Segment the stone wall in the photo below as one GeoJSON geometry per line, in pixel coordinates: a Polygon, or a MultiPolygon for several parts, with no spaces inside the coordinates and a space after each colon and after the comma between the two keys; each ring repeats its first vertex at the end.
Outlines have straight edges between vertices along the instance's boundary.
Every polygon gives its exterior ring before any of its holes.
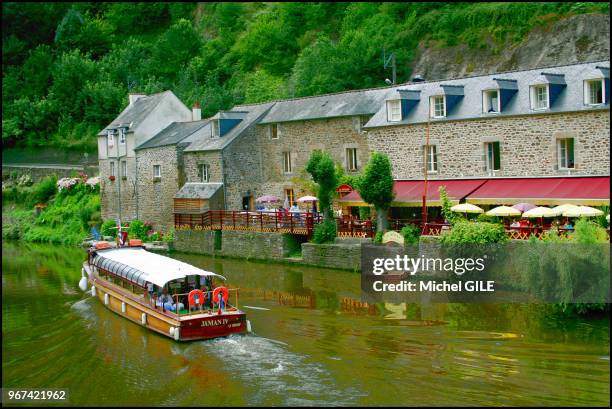
{"type": "Polygon", "coordinates": [[[365,165],[368,159],[369,153],[366,134],[360,131],[360,122],[365,124],[366,118],[354,117],[347,117],[278,123],[279,139],[270,139],[269,125],[257,125],[257,144],[260,148],[263,167],[262,174],[262,184],[256,187],[260,193],[271,194],[284,198],[284,189],[294,189],[295,198],[307,194],[315,193],[305,191],[301,185],[294,182],[294,178],[310,178],[306,172],[305,167],[313,151],[317,149],[329,152],[333,157],[335,161],[342,165],[346,174],[357,174],[365,165]],[[354,172],[346,170],[346,148],[357,148],[358,160],[358,169],[354,172]],[[291,152],[291,157],[293,173],[284,173],[283,152],[291,152]]]}
{"type": "Polygon", "coordinates": [[[178,251],[249,259],[280,260],[286,257],[291,247],[293,238],[286,234],[240,231],[216,231],[176,230],[174,238],[174,249],[178,251]],[[218,247],[215,246],[215,239],[218,247]]]}
{"type": "Polygon", "coordinates": [[[154,229],[166,232],[174,226],[173,205],[173,197],[180,188],[179,165],[178,154],[176,145],[166,146],[144,149],[136,151],[137,158],[138,194],[138,218],[143,221],[152,223],[154,229]],[[153,176],[153,168],[156,164],[161,166],[161,178],[156,180],[153,176]]]}
{"type": "MultiPolygon", "coordinates": [[[[610,171],[610,122],[609,111],[594,111],[588,112],[519,116],[457,121],[432,122],[430,126],[430,145],[437,145],[438,172],[428,174],[433,178],[484,177],[497,176],[553,176],[582,175],[608,175],[610,171]],[[557,138],[575,137],[575,170],[557,170],[557,138]],[[485,142],[499,141],[501,169],[491,174],[485,170],[485,142]]],[[[389,156],[393,165],[394,179],[417,179],[423,177],[423,152],[426,136],[426,124],[376,128],[367,132],[370,150],[384,152],[389,156]]]]}
{"type": "Polygon", "coordinates": [[[346,242],[338,241],[334,243],[326,244],[302,243],[302,263],[320,267],[342,269],[357,271],[361,271],[361,243],[357,242],[346,242]]]}
{"type": "Polygon", "coordinates": [[[103,220],[112,219],[116,220],[120,218],[122,222],[131,220],[137,218],[137,205],[136,200],[137,194],[136,183],[135,158],[123,158],[127,163],[127,175],[124,180],[120,175],[120,161],[105,159],[99,161],[101,198],[101,215],[103,220]],[[110,172],[110,161],[115,162],[115,181],[109,180],[110,172]],[[121,205],[121,211],[118,210],[121,205]]]}
{"type": "Polygon", "coordinates": [[[98,166],[89,166],[85,167],[80,165],[52,166],[35,165],[2,165],[2,179],[5,180],[9,178],[13,175],[18,177],[24,174],[29,174],[34,183],[38,182],[48,176],[54,175],[58,178],[69,177],[75,172],[84,172],[91,176],[95,176],[98,172],[98,166]]]}

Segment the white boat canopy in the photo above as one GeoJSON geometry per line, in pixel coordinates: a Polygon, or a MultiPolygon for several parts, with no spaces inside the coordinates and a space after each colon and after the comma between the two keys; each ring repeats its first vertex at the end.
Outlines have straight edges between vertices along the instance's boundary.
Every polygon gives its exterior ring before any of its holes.
{"type": "Polygon", "coordinates": [[[143,287],[149,282],[161,287],[171,281],[189,276],[195,275],[207,277],[209,276],[218,277],[225,281],[225,277],[193,266],[184,262],[154,253],[149,252],[142,248],[128,248],[119,248],[98,250],[93,260],[92,264],[99,268],[120,276],[133,283],[143,287]]]}

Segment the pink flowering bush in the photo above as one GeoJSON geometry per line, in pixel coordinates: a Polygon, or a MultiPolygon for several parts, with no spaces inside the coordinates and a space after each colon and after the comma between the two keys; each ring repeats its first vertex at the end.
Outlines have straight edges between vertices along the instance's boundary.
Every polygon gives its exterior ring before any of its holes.
{"type": "Polygon", "coordinates": [[[79,178],[62,178],[57,181],[57,187],[59,192],[69,189],[76,185],[79,181],[79,178]]]}

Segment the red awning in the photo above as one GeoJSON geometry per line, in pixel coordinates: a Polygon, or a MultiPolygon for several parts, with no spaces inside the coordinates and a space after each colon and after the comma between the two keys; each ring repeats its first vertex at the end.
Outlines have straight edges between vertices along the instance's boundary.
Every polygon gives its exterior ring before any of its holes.
{"type": "Polygon", "coordinates": [[[610,176],[604,177],[571,177],[535,178],[490,179],[466,198],[469,203],[490,204],[515,204],[519,202],[526,202],[538,205],[555,205],[567,203],[596,206],[601,205],[609,205],[610,199],[610,176]]]}
{"type": "MultiPolygon", "coordinates": [[[[449,197],[453,202],[457,202],[465,197],[487,181],[484,179],[472,179],[468,180],[431,180],[427,182],[427,205],[436,206],[440,205],[439,190],[439,186],[445,186],[449,197]]],[[[421,206],[425,187],[425,181],[421,180],[409,180],[407,181],[395,181],[394,185],[395,199],[391,205],[395,207],[404,206],[421,206]]],[[[341,204],[352,206],[364,206],[365,204],[356,190],[338,200],[341,204]]]]}
{"type": "MultiPolygon", "coordinates": [[[[434,206],[440,206],[438,187],[445,186],[449,197],[453,202],[457,202],[465,198],[467,202],[483,204],[512,205],[521,202],[526,202],[538,205],[555,205],[569,203],[594,206],[610,204],[610,176],[604,177],[575,177],[484,179],[443,180],[429,180],[427,186],[427,205],[434,206]]],[[[395,181],[394,187],[395,197],[392,207],[409,206],[421,206],[424,189],[424,180],[409,180],[407,181],[395,181]]],[[[341,204],[351,206],[366,206],[356,190],[338,200],[341,204]]]]}

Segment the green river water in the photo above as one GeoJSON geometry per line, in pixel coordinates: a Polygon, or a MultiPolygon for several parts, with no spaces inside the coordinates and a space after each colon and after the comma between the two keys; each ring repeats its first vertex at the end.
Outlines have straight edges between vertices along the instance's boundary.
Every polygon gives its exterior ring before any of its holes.
{"type": "Polygon", "coordinates": [[[183,405],[475,405],[610,405],[610,336],[609,317],[586,319],[554,318],[543,305],[480,305],[436,304],[419,306],[391,305],[359,306],[360,288],[359,274],[293,265],[271,264],[177,254],[171,256],[226,276],[231,286],[241,288],[239,303],[252,323],[254,334],[180,344],[149,331],[113,313],[77,288],[85,250],[43,245],[4,243],[2,253],[2,386],[14,388],[68,388],[71,405],[153,405],[158,406],[183,405]]]}

